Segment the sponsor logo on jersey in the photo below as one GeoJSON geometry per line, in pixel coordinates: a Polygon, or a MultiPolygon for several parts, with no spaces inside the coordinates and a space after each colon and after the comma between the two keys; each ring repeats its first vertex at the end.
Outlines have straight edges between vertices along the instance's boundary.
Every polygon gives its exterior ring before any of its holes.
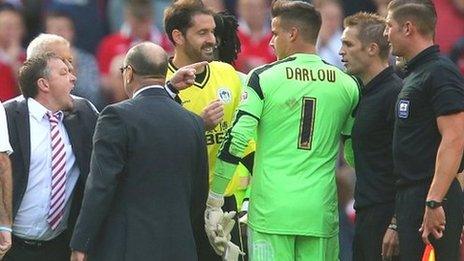
{"type": "Polygon", "coordinates": [[[219,88],[218,91],[218,96],[221,101],[225,103],[230,103],[232,99],[232,95],[231,91],[227,88],[219,88]]]}
{"type": "Polygon", "coordinates": [[[207,131],[205,136],[207,145],[221,144],[225,138],[226,132],[228,129],[228,123],[225,121],[221,122],[214,128],[214,129],[207,131]]]}
{"type": "Polygon", "coordinates": [[[405,119],[409,117],[410,105],[410,100],[400,99],[398,106],[398,118],[400,118],[405,119]]]}

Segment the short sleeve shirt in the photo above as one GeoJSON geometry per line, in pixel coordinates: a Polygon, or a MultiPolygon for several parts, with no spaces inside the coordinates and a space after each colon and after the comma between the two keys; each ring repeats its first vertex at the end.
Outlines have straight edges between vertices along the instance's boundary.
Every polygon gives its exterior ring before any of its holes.
{"type": "Polygon", "coordinates": [[[395,168],[399,175],[401,182],[409,183],[431,178],[434,174],[436,157],[441,138],[436,121],[438,117],[464,111],[464,79],[454,64],[448,59],[440,56],[438,46],[431,46],[420,53],[407,64],[406,76],[403,88],[398,97],[395,110],[396,119],[393,140],[393,148],[395,168]]]}
{"type": "Polygon", "coordinates": [[[395,105],[398,94],[402,87],[402,81],[394,72],[393,67],[388,67],[372,79],[362,90],[362,97],[357,108],[356,117],[352,132],[352,143],[353,147],[356,173],[355,206],[357,210],[377,204],[385,203],[394,201],[396,192],[395,189],[395,184],[397,177],[394,173],[392,150],[392,140],[395,116],[394,115],[395,105]]]}

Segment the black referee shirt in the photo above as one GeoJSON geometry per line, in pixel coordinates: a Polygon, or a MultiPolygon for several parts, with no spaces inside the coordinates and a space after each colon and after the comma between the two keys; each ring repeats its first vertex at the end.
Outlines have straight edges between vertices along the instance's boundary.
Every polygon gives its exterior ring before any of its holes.
{"type": "Polygon", "coordinates": [[[402,81],[394,72],[393,67],[388,67],[381,72],[370,81],[367,85],[362,88],[362,97],[359,103],[352,132],[352,143],[354,155],[356,173],[355,206],[357,210],[376,204],[390,202],[394,201],[395,195],[395,183],[397,179],[393,172],[392,141],[395,116],[394,111],[396,100],[402,86],[402,81]]]}
{"type": "Polygon", "coordinates": [[[441,138],[436,121],[437,117],[464,111],[464,79],[456,67],[450,60],[439,55],[439,47],[435,45],[424,50],[406,64],[406,75],[403,88],[398,97],[395,114],[396,118],[393,140],[393,153],[395,168],[400,177],[400,184],[410,184],[433,178],[437,153],[441,138]]]}

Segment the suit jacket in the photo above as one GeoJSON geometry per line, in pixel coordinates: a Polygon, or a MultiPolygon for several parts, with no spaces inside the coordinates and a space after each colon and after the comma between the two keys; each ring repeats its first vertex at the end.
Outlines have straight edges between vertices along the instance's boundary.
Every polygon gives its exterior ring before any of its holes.
{"type": "Polygon", "coordinates": [[[204,229],[203,216],[208,186],[208,167],[203,122],[199,117],[187,111],[168,96],[165,90],[158,88],[148,88],[134,98],[106,107],[99,116],[95,133],[90,172],[85,191],[82,207],[71,242],[71,249],[87,252],[89,260],[131,260],[197,260],[196,248],[200,239],[193,234],[205,235],[199,231],[204,229]]]}
{"type": "MultiPolygon", "coordinates": [[[[68,134],[80,173],[80,175],[75,186],[70,213],[68,221],[68,231],[72,231],[79,212],[82,200],[85,183],[89,172],[91,150],[92,148],[92,138],[98,114],[94,107],[88,100],[78,97],[74,97],[74,109],[70,112],[64,112],[63,123],[68,134]]],[[[10,156],[12,164],[13,182],[13,221],[17,213],[26,190],[28,181],[31,151],[30,150],[30,127],[28,105],[26,99],[15,99],[4,103],[7,117],[10,143],[13,149],[13,154],[10,156]]]]}

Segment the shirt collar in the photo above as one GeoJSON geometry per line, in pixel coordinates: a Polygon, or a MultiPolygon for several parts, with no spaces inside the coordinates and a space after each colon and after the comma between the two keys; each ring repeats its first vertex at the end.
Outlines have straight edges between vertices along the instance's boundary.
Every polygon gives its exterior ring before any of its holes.
{"type": "Polygon", "coordinates": [[[364,94],[376,89],[381,85],[380,83],[384,82],[386,78],[390,77],[393,73],[394,75],[394,70],[392,66],[390,66],[383,70],[373,78],[365,85],[364,85],[362,89],[362,93],[364,94]]]}
{"type": "Polygon", "coordinates": [[[405,68],[406,73],[410,73],[412,71],[420,65],[424,64],[426,62],[431,59],[438,57],[439,53],[439,46],[437,45],[432,45],[422,51],[414,57],[408,62],[406,63],[405,68]]]}
{"type": "MultiPolygon", "coordinates": [[[[46,115],[49,111],[47,108],[34,99],[32,98],[28,98],[27,100],[29,113],[37,122],[41,122],[44,117],[46,117],[46,115]]],[[[60,121],[62,118],[61,116],[60,121]]]]}
{"type": "MultiPolygon", "coordinates": [[[[303,53],[296,53],[291,55],[288,57],[293,57],[303,59],[310,61],[321,61],[322,59],[321,57],[315,54],[303,53]]],[[[285,57],[284,59],[286,59],[285,57]]]]}
{"type": "Polygon", "coordinates": [[[132,98],[134,98],[143,91],[147,89],[154,88],[159,88],[164,89],[164,87],[160,85],[149,85],[151,86],[146,86],[138,90],[133,94],[132,98]]]}

